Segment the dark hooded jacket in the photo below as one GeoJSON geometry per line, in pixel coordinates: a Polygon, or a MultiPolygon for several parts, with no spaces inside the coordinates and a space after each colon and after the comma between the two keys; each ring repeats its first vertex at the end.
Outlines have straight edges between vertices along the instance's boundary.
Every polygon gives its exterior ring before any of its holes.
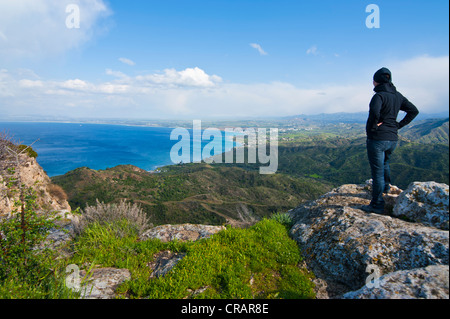
{"type": "Polygon", "coordinates": [[[398,141],[398,129],[399,129],[409,124],[419,113],[418,109],[399,92],[391,82],[378,84],[374,89],[375,93],[370,103],[369,116],[366,125],[366,131],[368,139],[398,141]],[[399,122],[397,122],[397,117],[400,110],[406,112],[405,117],[399,122]],[[379,127],[377,123],[383,123],[379,127]]]}

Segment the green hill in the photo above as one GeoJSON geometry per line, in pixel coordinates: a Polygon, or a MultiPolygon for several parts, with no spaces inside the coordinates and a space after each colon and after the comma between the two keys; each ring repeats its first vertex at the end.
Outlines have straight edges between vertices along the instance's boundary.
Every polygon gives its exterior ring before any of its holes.
{"type": "Polygon", "coordinates": [[[427,144],[436,143],[449,144],[449,118],[444,119],[431,119],[420,121],[414,122],[409,126],[405,127],[401,132],[402,136],[412,141],[420,143],[429,143],[427,144]]]}
{"type": "MultiPolygon", "coordinates": [[[[346,140],[338,139],[334,145],[332,143],[313,146],[281,147],[279,151],[279,172],[301,176],[317,176],[336,185],[352,183],[358,184],[370,178],[371,174],[366,151],[365,139],[346,140]]],[[[449,184],[449,145],[408,143],[401,140],[391,159],[391,167],[393,183],[401,188],[406,188],[412,181],[435,181],[449,184]]]]}
{"type": "MultiPolygon", "coordinates": [[[[126,199],[140,204],[155,224],[192,222],[191,223],[219,224],[230,223],[234,225],[250,224],[259,219],[278,211],[285,211],[295,207],[304,201],[314,199],[336,186],[352,183],[359,184],[371,177],[369,164],[367,159],[366,144],[361,125],[347,125],[341,126],[334,125],[315,131],[289,131],[280,135],[278,172],[274,175],[259,175],[260,164],[190,164],[166,166],[158,173],[150,173],[133,166],[127,165],[96,171],[86,168],[79,168],[63,175],[51,178],[53,182],[63,187],[68,195],[70,204],[73,209],[95,204],[96,199],[108,203],[126,199]],[[345,137],[341,134],[342,130],[346,131],[345,137]],[[282,139],[288,135],[290,139],[282,139]]],[[[404,189],[413,181],[433,181],[449,184],[449,164],[448,119],[420,121],[413,126],[405,128],[401,133],[399,144],[391,160],[392,183],[404,189]]]]}
{"type": "Polygon", "coordinates": [[[63,187],[69,197],[69,203],[73,209],[95,204],[97,199],[106,203],[127,199],[133,202],[139,203],[154,224],[179,223],[198,223],[218,225],[228,223],[238,226],[248,224],[279,211],[285,211],[296,207],[304,201],[313,199],[332,188],[329,183],[310,179],[293,177],[285,174],[261,175],[256,171],[251,171],[240,168],[212,166],[198,163],[192,164],[166,166],[161,173],[150,173],[130,165],[126,165],[97,171],[83,167],[69,172],[64,175],[51,178],[53,182],[63,187]]]}
{"type": "MultiPolygon", "coordinates": [[[[311,136],[279,145],[279,159],[278,172],[299,178],[314,178],[315,182],[325,181],[335,186],[346,184],[359,184],[371,178],[370,168],[367,157],[365,137],[349,138],[330,136],[311,136]]],[[[397,148],[391,159],[392,182],[397,186],[404,189],[413,181],[434,181],[449,184],[449,146],[441,143],[414,143],[401,138],[397,148]]],[[[236,166],[255,171],[259,168],[259,164],[218,164],[228,166],[236,166]]]]}

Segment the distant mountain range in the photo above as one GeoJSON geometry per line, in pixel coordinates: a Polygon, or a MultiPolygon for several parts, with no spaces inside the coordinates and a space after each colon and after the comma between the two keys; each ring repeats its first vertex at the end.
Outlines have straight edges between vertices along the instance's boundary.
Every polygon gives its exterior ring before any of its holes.
{"type": "MultiPolygon", "coordinates": [[[[313,114],[313,115],[302,114],[290,116],[278,117],[272,117],[256,116],[252,118],[241,118],[237,117],[229,118],[218,118],[214,119],[197,117],[205,123],[215,123],[217,128],[226,124],[229,127],[237,127],[236,123],[249,123],[249,126],[258,126],[258,123],[275,123],[281,126],[294,122],[300,123],[305,122],[321,124],[352,123],[365,123],[368,115],[368,112],[361,112],[349,113],[345,112],[313,114]]],[[[127,119],[122,118],[118,119],[76,118],[48,117],[26,116],[20,117],[8,117],[0,118],[0,121],[4,121],[15,122],[13,121],[52,122],[83,123],[102,124],[112,124],[126,125],[149,126],[178,127],[192,126],[192,119],[127,119]]],[[[416,121],[421,120],[449,118],[449,112],[431,113],[425,113],[421,112],[416,119],[416,121]]],[[[403,112],[400,112],[399,117],[401,117],[403,112]]]]}
{"type": "MultiPolygon", "coordinates": [[[[303,115],[305,114],[285,117],[281,119],[290,121],[294,120],[298,120],[318,122],[323,124],[328,123],[365,123],[367,120],[368,112],[359,112],[353,113],[340,112],[336,113],[324,113],[313,115],[303,115]]],[[[448,122],[449,112],[442,112],[440,113],[420,113],[415,120],[416,121],[431,119],[447,119],[448,122]]],[[[404,112],[399,112],[399,118],[401,118],[404,112]]]]}

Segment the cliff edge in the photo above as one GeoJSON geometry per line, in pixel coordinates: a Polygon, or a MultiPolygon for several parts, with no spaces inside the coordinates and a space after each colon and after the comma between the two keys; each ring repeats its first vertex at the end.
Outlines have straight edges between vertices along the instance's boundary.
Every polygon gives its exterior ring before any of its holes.
{"type": "Polygon", "coordinates": [[[70,212],[71,210],[67,200],[67,196],[62,188],[57,185],[52,184],[50,179],[46,173],[36,160],[36,158],[30,156],[26,153],[19,154],[17,159],[11,159],[5,148],[0,146],[0,216],[10,214],[14,207],[14,203],[18,198],[18,193],[11,192],[7,185],[10,177],[18,178],[25,187],[32,187],[36,193],[36,202],[40,211],[49,211],[70,212]],[[13,175],[11,169],[15,169],[13,175]]]}
{"type": "Polygon", "coordinates": [[[371,182],[360,185],[343,185],[313,201],[289,211],[294,223],[290,233],[298,243],[309,269],[316,275],[315,279],[317,298],[388,299],[414,299],[418,298],[433,299],[449,298],[449,234],[448,230],[449,208],[449,185],[432,182],[414,182],[404,191],[394,187],[384,196],[387,203],[386,216],[361,211],[360,207],[370,202],[371,182]]]}

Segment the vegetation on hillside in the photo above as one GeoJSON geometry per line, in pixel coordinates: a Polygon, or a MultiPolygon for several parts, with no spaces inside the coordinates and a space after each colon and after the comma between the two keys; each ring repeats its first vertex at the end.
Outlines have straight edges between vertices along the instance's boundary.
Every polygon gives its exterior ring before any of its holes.
{"type": "MultiPolygon", "coordinates": [[[[36,195],[31,188],[22,188],[13,177],[8,180],[8,196],[18,191],[23,191],[11,217],[0,219],[0,298],[78,298],[79,294],[66,287],[66,266],[74,264],[88,272],[95,267],[113,267],[130,269],[132,277],[117,288],[118,298],[314,298],[312,274],[301,266],[302,259],[298,246],[287,234],[292,222],[287,215],[282,213],[324,193],[334,186],[347,183],[360,183],[370,177],[364,138],[353,130],[353,124],[336,124],[317,134],[310,131],[286,131],[280,144],[278,173],[274,175],[259,175],[259,165],[239,164],[209,164],[200,163],[168,166],[155,173],[150,173],[128,164],[100,171],[83,167],[52,179],[58,186],[51,191],[56,194],[66,192],[73,210],[81,206],[82,222],[75,226],[75,238],[65,247],[50,249],[45,239],[51,229],[57,226],[57,219],[36,214],[36,195]],[[209,224],[227,224],[246,227],[229,227],[207,239],[185,243],[174,241],[165,244],[159,240],[140,240],[139,234],[150,225],[185,222],[209,224]],[[148,266],[158,253],[168,250],[186,255],[165,277],[151,278],[152,271],[148,266]],[[347,134],[335,135],[336,131],[347,130],[347,134]]],[[[426,180],[448,183],[449,175],[448,118],[447,121],[429,121],[405,131],[391,162],[392,174],[396,185],[404,189],[411,181],[426,180]]],[[[17,151],[27,150],[29,156],[37,156],[26,147],[17,146],[17,151]]],[[[8,139],[2,145],[12,145],[8,139]]],[[[14,169],[7,174],[14,175],[14,169]]]]}
{"type": "MultiPolygon", "coordinates": [[[[66,270],[69,265],[75,265],[86,272],[86,276],[80,279],[81,288],[88,279],[93,269],[106,267],[125,268],[131,272],[131,280],[125,282],[119,286],[116,292],[116,298],[180,299],[185,298],[237,298],[241,299],[264,298],[276,299],[283,298],[314,298],[313,284],[311,280],[313,275],[300,265],[302,259],[296,242],[289,237],[288,230],[291,224],[288,217],[277,214],[272,218],[263,220],[246,229],[229,227],[210,238],[192,242],[179,242],[175,241],[164,243],[157,239],[140,240],[139,236],[144,227],[143,222],[149,222],[135,205],[98,203],[96,207],[88,207],[82,216],[86,221],[77,233],[72,241],[55,249],[42,248],[43,240],[48,233],[50,228],[56,226],[54,220],[28,219],[27,238],[27,247],[20,244],[20,229],[13,218],[0,222],[0,231],[7,241],[0,251],[0,299],[68,299],[80,297],[80,291],[72,290],[67,284],[66,270]],[[184,258],[168,273],[164,276],[152,278],[152,270],[148,265],[155,259],[157,253],[168,251],[185,254],[184,258]],[[17,241],[15,245],[8,245],[13,240],[17,241]]],[[[35,217],[35,212],[31,207],[27,214],[35,217]]],[[[31,198],[27,199],[27,207],[33,203],[31,198]]]]}
{"type": "Polygon", "coordinates": [[[138,241],[138,233],[124,220],[105,225],[91,223],[76,240],[73,246],[77,253],[65,263],[84,265],[87,270],[92,266],[105,267],[126,268],[130,270],[132,279],[122,284],[118,290],[119,298],[181,299],[186,298],[247,298],[314,298],[313,285],[311,281],[312,275],[305,269],[299,266],[301,258],[297,244],[289,237],[287,227],[274,219],[264,219],[247,229],[235,228],[228,228],[208,238],[193,242],[176,242],[163,243],[158,240],[138,241]],[[186,256],[168,273],[164,277],[151,278],[152,271],[148,264],[153,261],[157,253],[168,250],[175,253],[182,253],[186,256]]]}
{"type": "MultiPolygon", "coordinates": [[[[95,204],[97,199],[106,203],[118,202],[123,199],[139,204],[155,224],[174,223],[235,224],[248,224],[279,211],[286,211],[297,206],[306,200],[311,200],[337,186],[350,183],[362,183],[371,177],[367,155],[363,123],[344,123],[320,124],[318,130],[300,129],[290,130],[288,125],[280,135],[280,141],[278,149],[278,169],[276,175],[259,175],[260,164],[210,164],[200,163],[166,166],[157,173],[150,173],[128,165],[97,171],[86,168],[80,168],[60,176],[52,177],[53,182],[63,187],[68,196],[69,203],[73,209],[95,204]]],[[[399,144],[391,160],[392,183],[404,189],[413,181],[434,181],[449,184],[449,145],[441,142],[448,138],[448,119],[422,121],[401,131],[399,144]],[[404,136],[414,137],[413,142],[404,136]]],[[[295,123],[296,118],[287,123],[295,123]]]]}
{"type": "Polygon", "coordinates": [[[95,204],[97,199],[106,203],[117,202],[123,199],[139,204],[154,224],[177,223],[194,223],[218,225],[229,223],[233,225],[251,223],[279,211],[286,211],[299,205],[306,200],[314,199],[330,189],[330,185],[325,182],[317,182],[309,178],[296,178],[284,174],[268,175],[261,175],[257,172],[234,167],[222,167],[204,164],[185,164],[165,167],[160,173],[150,173],[128,165],[97,171],[86,168],[79,168],[64,175],[52,178],[53,182],[64,188],[69,198],[69,203],[73,209],[95,204]]]}

